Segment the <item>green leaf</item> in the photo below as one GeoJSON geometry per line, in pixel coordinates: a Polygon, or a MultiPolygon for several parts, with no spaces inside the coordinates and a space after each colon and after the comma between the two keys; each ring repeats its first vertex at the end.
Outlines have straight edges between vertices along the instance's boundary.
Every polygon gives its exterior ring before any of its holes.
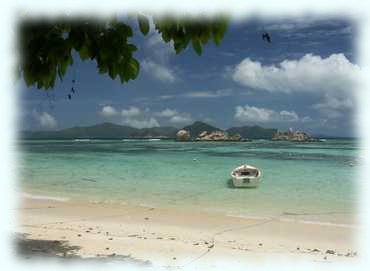
{"type": "Polygon", "coordinates": [[[129,63],[129,65],[132,71],[132,79],[134,79],[138,76],[140,69],[140,65],[138,61],[136,59],[132,58],[129,63]]]}
{"type": "Polygon", "coordinates": [[[146,17],[142,15],[138,15],[138,20],[140,31],[141,31],[143,35],[147,35],[150,29],[149,22],[149,21],[146,17]]]}
{"type": "Polygon", "coordinates": [[[84,46],[80,48],[79,53],[80,56],[82,60],[87,60],[85,59],[89,58],[89,51],[87,47],[88,46],[84,46]]]}
{"type": "Polygon", "coordinates": [[[176,54],[178,54],[187,46],[183,44],[185,43],[175,42],[174,41],[174,46],[176,54]]]}
{"type": "Polygon", "coordinates": [[[199,56],[202,54],[202,47],[199,41],[198,40],[194,40],[193,38],[192,43],[193,48],[199,56]]]}
{"type": "Polygon", "coordinates": [[[214,31],[213,35],[213,39],[215,44],[218,45],[221,43],[223,36],[223,34],[219,31],[215,30],[217,31],[214,31]]]}
{"type": "Polygon", "coordinates": [[[167,32],[162,32],[162,38],[167,44],[171,39],[171,38],[167,32]]]}
{"type": "Polygon", "coordinates": [[[209,39],[210,35],[210,31],[207,29],[201,33],[200,40],[203,45],[207,43],[209,39]]]}

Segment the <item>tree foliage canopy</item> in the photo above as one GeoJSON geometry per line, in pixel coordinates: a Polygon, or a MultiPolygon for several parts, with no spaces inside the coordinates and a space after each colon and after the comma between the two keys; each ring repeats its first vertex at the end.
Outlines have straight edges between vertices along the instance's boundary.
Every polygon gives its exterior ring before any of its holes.
{"type": "MultiPolygon", "coordinates": [[[[90,19],[84,20],[68,20],[64,19],[56,21],[23,21],[20,25],[19,33],[20,37],[20,61],[18,69],[19,75],[23,77],[28,86],[35,86],[40,89],[52,89],[58,76],[62,80],[68,69],[74,63],[72,51],[76,51],[82,60],[95,60],[100,74],[107,74],[113,79],[118,77],[122,83],[136,79],[140,70],[140,62],[133,56],[138,47],[129,41],[134,34],[131,26],[127,23],[118,20],[100,21],[90,19]]],[[[222,40],[227,29],[227,19],[223,17],[196,20],[189,18],[161,17],[153,17],[154,29],[160,34],[164,42],[172,44],[177,54],[187,48],[190,42],[197,55],[202,55],[203,46],[211,40],[218,45],[222,40]]],[[[145,15],[138,15],[137,20],[140,31],[144,36],[150,32],[150,21],[145,15]]]]}

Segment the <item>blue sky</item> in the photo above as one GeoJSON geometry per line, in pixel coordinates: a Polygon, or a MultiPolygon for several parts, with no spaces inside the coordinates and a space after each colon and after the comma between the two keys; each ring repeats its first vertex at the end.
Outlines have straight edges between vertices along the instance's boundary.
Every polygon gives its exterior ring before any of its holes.
{"type": "Polygon", "coordinates": [[[106,75],[99,75],[94,61],[81,62],[78,57],[62,82],[58,81],[54,89],[48,92],[26,87],[23,82],[19,82],[22,125],[22,129],[42,130],[47,129],[59,129],[80,125],[89,125],[104,122],[111,122],[138,127],[167,126],[182,127],[196,120],[204,121],[221,128],[227,128],[232,126],[255,125],[285,129],[290,128],[304,130],[311,133],[344,136],[354,136],[353,125],[356,119],[355,78],[359,69],[355,57],[355,44],[356,28],[350,21],[336,18],[311,18],[307,17],[267,20],[252,19],[239,22],[232,22],[221,44],[217,46],[211,42],[205,46],[202,56],[198,56],[191,47],[179,55],[175,54],[170,44],[163,43],[155,30],[145,37],[136,30],[132,41],[139,46],[135,57],[141,61],[141,71],[138,79],[122,85],[118,80],[112,80],[106,75]],[[71,100],[66,99],[72,85],[72,78],[76,78],[76,93],[71,100]],[[262,31],[268,31],[273,39],[271,44],[264,42],[261,37],[262,31]]]}

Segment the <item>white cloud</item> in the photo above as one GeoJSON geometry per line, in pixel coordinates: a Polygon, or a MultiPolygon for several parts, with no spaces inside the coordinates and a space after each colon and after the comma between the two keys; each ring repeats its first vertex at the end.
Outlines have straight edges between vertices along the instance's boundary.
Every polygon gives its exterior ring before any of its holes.
{"type": "Polygon", "coordinates": [[[146,43],[146,47],[149,53],[150,57],[161,63],[168,63],[170,59],[171,56],[175,55],[175,51],[173,47],[173,42],[171,41],[167,43],[163,41],[161,34],[157,32],[153,32],[148,38],[146,43]]]}
{"type": "Polygon", "coordinates": [[[349,99],[342,99],[335,97],[333,97],[326,94],[324,102],[316,104],[313,107],[317,109],[324,109],[326,108],[343,110],[341,109],[349,109],[353,107],[353,101],[349,99]]]}
{"type": "Polygon", "coordinates": [[[162,95],[157,98],[160,100],[166,100],[171,99],[177,96],[171,95],[162,95]]]}
{"type": "Polygon", "coordinates": [[[270,92],[293,93],[294,92],[324,92],[324,93],[337,91],[344,92],[348,92],[354,90],[357,74],[359,71],[359,67],[351,62],[342,54],[333,54],[326,58],[309,54],[308,54],[297,60],[285,60],[276,65],[265,66],[257,61],[253,61],[249,58],[245,59],[235,67],[232,77],[232,79],[240,84],[251,88],[269,91],[270,92]]]}
{"type": "Polygon", "coordinates": [[[100,112],[100,116],[101,115],[105,117],[112,117],[117,115],[118,113],[118,112],[114,107],[107,105],[109,106],[103,106],[103,107],[100,112]]]}
{"type": "Polygon", "coordinates": [[[165,43],[162,39],[161,34],[157,33],[158,32],[153,32],[153,33],[147,40],[147,46],[149,47],[153,47],[163,43],[165,43]]]}
{"type": "Polygon", "coordinates": [[[175,76],[174,71],[164,65],[155,62],[151,60],[144,60],[140,63],[144,71],[153,77],[163,82],[168,82],[172,83],[176,81],[176,77],[175,76]]]}
{"type": "Polygon", "coordinates": [[[181,124],[188,123],[192,122],[192,118],[189,116],[181,115],[177,115],[172,117],[171,117],[169,121],[170,122],[174,124],[181,124]]]}
{"type": "Polygon", "coordinates": [[[160,100],[166,100],[178,98],[216,98],[230,96],[234,93],[231,89],[221,89],[217,90],[213,90],[197,91],[186,92],[180,93],[176,95],[164,95],[158,96],[159,101],[160,100]]]}
{"type": "Polygon", "coordinates": [[[235,106],[235,113],[234,118],[241,122],[251,122],[255,123],[260,122],[266,123],[267,122],[296,122],[300,120],[299,116],[293,111],[285,111],[287,110],[279,111],[275,111],[270,109],[246,105],[244,106],[235,106]]]}
{"type": "Polygon", "coordinates": [[[46,112],[44,112],[40,113],[35,110],[33,110],[32,113],[33,117],[37,120],[40,126],[45,129],[49,129],[51,130],[57,128],[58,124],[56,120],[53,116],[46,112]]]}
{"type": "Polygon", "coordinates": [[[137,128],[143,128],[160,127],[159,122],[154,117],[150,116],[150,109],[146,108],[147,109],[141,109],[137,107],[133,106],[129,106],[128,108],[124,108],[120,111],[115,108],[111,106],[104,106],[99,113],[106,117],[112,117],[121,116],[121,124],[126,125],[137,128]]]}
{"type": "Polygon", "coordinates": [[[141,63],[142,70],[154,78],[163,82],[168,82],[172,83],[176,81],[177,77],[174,71],[174,65],[170,64],[171,57],[175,55],[175,51],[173,47],[173,41],[167,43],[163,41],[161,34],[154,30],[155,26],[152,23],[152,30],[147,39],[144,49],[144,59],[141,63]]]}
{"type": "Polygon", "coordinates": [[[349,113],[347,112],[352,112],[353,104],[354,103],[352,97],[348,98],[342,97],[341,98],[330,95],[325,95],[325,96],[322,102],[313,105],[312,107],[330,119],[335,119],[339,118],[344,114],[349,113]]]}
{"type": "Polygon", "coordinates": [[[279,22],[274,21],[274,22],[269,23],[260,28],[261,31],[278,31],[281,36],[285,32],[291,34],[295,32],[303,36],[306,36],[314,34],[324,33],[326,36],[336,34],[345,34],[352,33],[352,27],[347,25],[344,21],[332,19],[333,18],[304,17],[300,18],[285,19],[279,22]],[[315,26],[330,26],[324,30],[315,26]],[[310,31],[306,30],[310,27],[310,31]]]}
{"type": "Polygon", "coordinates": [[[122,118],[123,116],[122,124],[137,128],[145,128],[158,127],[160,126],[158,122],[154,117],[149,117],[150,111],[147,107],[145,110],[143,110],[135,106],[131,106],[126,109],[122,109],[121,114],[122,118]]]}
{"type": "Polygon", "coordinates": [[[127,109],[123,109],[121,112],[121,116],[124,117],[137,117],[143,115],[143,111],[140,109],[136,107],[132,106],[131,106],[127,109]]]}
{"type": "Polygon", "coordinates": [[[163,111],[155,113],[157,116],[162,117],[172,117],[178,114],[178,112],[176,110],[168,109],[169,108],[163,110],[163,111]]]}
{"type": "Polygon", "coordinates": [[[221,90],[209,91],[197,91],[186,93],[182,95],[183,97],[192,98],[215,98],[229,96],[232,94],[232,90],[230,89],[219,89],[221,90]]]}
{"type": "MultiPolygon", "coordinates": [[[[342,54],[333,54],[326,58],[308,54],[297,60],[285,60],[276,65],[263,65],[259,62],[250,60],[249,58],[245,59],[238,65],[234,69],[232,77],[238,83],[256,90],[258,89],[275,93],[307,93],[314,94],[321,100],[310,107],[315,110],[320,114],[322,118],[328,120],[324,127],[329,127],[333,121],[338,122],[352,116],[353,112],[355,97],[355,92],[357,89],[357,77],[360,72],[360,67],[352,63],[342,54]]],[[[299,120],[302,122],[312,122],[311,117],[305,117],[299,120]]]]}
{"type": "Polygon", "coordinates": [[[158,127],[160,126],[158,122],[155,118],[151,117],[149,118],[136,119],[134,118],[125,118],[122,122],[122,124],[137,128],[147,128],[158,127]]]}
{"type": "Polygon", "coordinates": [[[301,121],[302,122],[312,122],[313,120],[311,117],[307,116],[306,116],[302,118],[301,121]]]}
{"type": "Polygon", "coordinates": [[[284,20],[284,22],[278,23],[274,23],[266,25],[262,28],[259,30],[272,31],[287,31],[300,30],[311,27],[314,27],[315,25],[320,23],[322,24],[325,22],[322,20],[318,20],[315,18],[301,18],[303,19],[284,20]]]}
{"type": "MultiPolygon", "coordinates": [[[[298,115],[293,111],[287,111],[283,110],[283,111],[278,112],[277,116],[279,117],[276,119],[280,119],[286,121],[298,121],[299,119],[298,115]]],[[[275,112],[274,113],[275,115],[275,112]]]]}
{"type": "Polygon", "coordinates": [[[170,123],[177,124],[182,124],[192,122],[192,119],[190,114],[188,113],[182,113],[172,109],[167,108],[162,111],[155,113],[156,116],[164,118],[168,118],[168,120],[170,123]]]}

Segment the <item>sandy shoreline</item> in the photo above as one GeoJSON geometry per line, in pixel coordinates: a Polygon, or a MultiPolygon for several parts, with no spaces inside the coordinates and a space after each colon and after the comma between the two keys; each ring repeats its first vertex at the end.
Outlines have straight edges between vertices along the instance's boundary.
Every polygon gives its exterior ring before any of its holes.
{"type": "MultiPolygon", "coordinates": [[[[245,262],[264,260],[273,257],[286,259],[334,262],[355,260],[357,255],[354,239],[356,229],[339,224],[313,223],[300,223],[289,217],[267,218],[246,218],[196,212],[180,212],[174,209],[164,209],[138,206],[103,204],[97,204],[81,201],[54,201],[47,199],[23,199],[17,211],[19,227],[17,232],[24,235],[25,240],[42,241],[52,241],[56,244],[62,243],[74,248],[60,252],[55,252],[56,256],[67,257],[72,255],[87,258],[93,258],[118,255],[130,257],[144,263],[150,262],[155,265],[180,267],[198,264],[206,264],[219,260],[245,262]]],[[[41,249],[36,247],[29,249],[30,254],[41,249]]]]}

